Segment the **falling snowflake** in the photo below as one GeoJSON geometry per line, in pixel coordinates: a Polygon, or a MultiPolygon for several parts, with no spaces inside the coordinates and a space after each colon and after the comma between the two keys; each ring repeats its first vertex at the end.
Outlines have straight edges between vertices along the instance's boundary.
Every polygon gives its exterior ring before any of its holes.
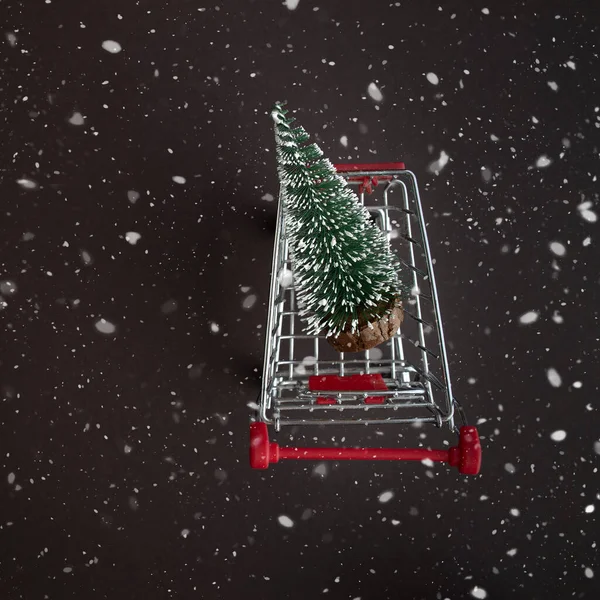
{"type": "Polygon", "coordinates": [[[74,112],[70,118],[68,120],[69,123],[76,126],[80,126],[84,124],[85,121],[83,115],[79,112],[74,112]]]}
{"type": "Polygon", "coordinates": [[[287,528],[291,528],[295,525],[291,518],[285,515],[279,515],[278,520],[279,524],[287,528]]]}
{"type": "Polygon", "coordinates": [[[431,172],[437,175],[441,172],[448,162],[449,160],[449,156],[446,152],[442,150],[438,159],[429,164],[428,169],[431,172]]]}
{"type": "Polygon", "coordinates": [[[386,492],[382,492],[379,496],[378,499],[380,503],[386,503],[390,501],[393,498],[394,494],[392,491],[384,491],[386,492]]]}
{"type": "Polygon", "coordinates": [[[555,241],[550,243],[550,250],[557,256],[561,257],[566,255],[566,247],[562,243],[555,241]]]}
{"type": "Polygon", "coordinates": [[[553,441],[560,442],[565,440],[567,436],[567,435],[566,431],[562,430],[555,430],[550,436],[553,441]]]}
{"type": "Polygon", "coordinates": [[[536,167],[539,168],[545,168],[552,164],[552,160],[546,155],[541,155],[536,161],[536,167]]]}
{"type": "Polygon", "coordinates": [[[522,324],[531,324],[535,322],[539,319],[539,313],[536,311],[528,311],[519,317],[519,322],[522,324]]]}
{"type": "Polygon", "coordinates": [[[176,175],[172,177],[172,180],[176,183],[182,185],[186,183],[186,179],[182,176],[176,175]]]}
{"type": "Polygon", "coordinates": [[[126,241],[133,245],[137,244],[137,243],[141,238],[141,234],[131,231],[126,233],[125,237],[126,241]]]}
{"type": "Polygon", "coordinates": [[[371,82],[368,87],[368,93],[371,98],[376,102],[380,102],[383,100],[383,96],[378,86],[373,82],[371,82]]]}
{"type": "Polygon", "coordinates": [[[36,189],[38,186],[37,182],[33,180],[25,178],[22,178],[17,180],[17,182],[22,188],[30,190],[36,189]]]}
{"type": "Polygon", "coordinates": [[[439,80],[438,76],[434,73],[430,72],[426,74],[426,77],[429,83],[433,85],[437,85],[439,84],[439,80]]]}
{"type": "Polygon", "coordinates": [[[119,53],[122,49],[121,45],[117,42],[113,40],[105,40],[102,44],[102,48],[108,52],[114,54],[119,53]]]}
{"type": "Polygon", "coordinates": [[[116,330],[116,326],[112,323],[102,318],[95,323],[95,328],[100,332],[106,334],[113,334],[116,330]]]}
{"type": "Polygon", "coordinates": [[[284,3],[284,4],[288,9],[292,11],[296,9],[299,3],[299,0],[285,0],[284,3]]]}
{"type": "Polygon", "coordinates": [[[470,592],[471,596],[479,600],[483,600],[487,598],[487,594],[486,590],[478,586],[475,586],[470,592]]]}
{"type": "Polygon", "coordinates": [[[291,286],[293,282],[293,274],[291,270],[284,268],[278,273],[278,282],[282,288],[287,288],[291,286]]]}
{"type": "Polygon", "coordinates": [[[253,307],[257,300],[257,296],[255,294],[251,294],[248,296],[243,300],[242,307],[245,310],[249,310],[253,307]]]}
{"type": "Polygon", "coordinates": [[[562,380],[558,372],[553,368],[549,368],[546,372],[549,383],[554,387],[560,387],[562,384],[562,380]]]}
{"type": "Polygon", "coordinates": [[[140,193],[134,190],[129,190],[128,189],[127,194],[128,199],[131,204],[135,204],[140,197],[140,193]]]}

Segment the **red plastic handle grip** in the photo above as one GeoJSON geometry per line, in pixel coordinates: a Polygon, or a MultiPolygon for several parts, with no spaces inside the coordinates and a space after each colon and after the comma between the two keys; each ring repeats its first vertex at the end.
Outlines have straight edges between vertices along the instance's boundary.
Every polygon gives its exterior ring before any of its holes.
{"type": "Polygon", "coordinates": [[[277,444],[269,441],[267,424],[263,422],[255,422],[250,425],[250,463],[252,468],[259,469],[267,469],[269,465],[284,459],[325,460],[429,460],[446,463],[453,467],[457,467],[460,473],[468,475],[475,475],[479,473],[481,465],[481,446],[479,436],[476,428],[472,426],[461,426],[458,446],[445,450],[376,448],[317,448],[281,447],[277,444]]]}

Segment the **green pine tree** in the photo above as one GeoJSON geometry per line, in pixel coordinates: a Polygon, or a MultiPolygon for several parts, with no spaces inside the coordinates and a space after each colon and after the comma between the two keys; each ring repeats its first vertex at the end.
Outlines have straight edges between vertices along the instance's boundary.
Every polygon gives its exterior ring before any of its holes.
{"type": "Polygon", "coordinates": [[[302,127],[293,126],[294,120],[279,102],[272,112],[275,128],[281,197],[285,207],[285,234],[289,241],[300,315],[306,323],[308,334],[325,333],[329,336],[337,336],[343,331],[356,331],[360,323],[365,323],[389,313],[396,299],[405,299],[407,288],[398,276],[400,264],[392,253],[386,235],[373,223],[367,210],[316,144],[310,144],[308,135],[302,127]]]}

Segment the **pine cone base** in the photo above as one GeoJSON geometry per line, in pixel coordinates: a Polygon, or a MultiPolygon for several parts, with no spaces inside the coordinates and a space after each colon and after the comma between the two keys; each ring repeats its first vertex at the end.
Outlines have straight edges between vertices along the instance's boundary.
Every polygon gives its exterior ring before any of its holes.
{"type": "Polygon", "coordinates": [[[385,315],[368,323],[359,323],[359,327],[358,331],[350,332],[343,332],[337,336],[327,337],[328,342],[337,352],[359,352],[371,349],[386,341],[395,335],[399,328],[404,318],[404,311],[400,301],[396,301],[390,314],[385,315]]]}

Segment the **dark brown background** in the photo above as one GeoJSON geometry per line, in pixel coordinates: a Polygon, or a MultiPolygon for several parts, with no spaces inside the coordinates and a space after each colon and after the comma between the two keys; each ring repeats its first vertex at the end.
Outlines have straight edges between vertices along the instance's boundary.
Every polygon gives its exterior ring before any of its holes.
{"type": "Polygon", "coordinates": [[[93,2],[7,0],[1,4],[3,36],[0,57],[1,281],[11,281],[3,289],[0,427],[0,599],[228,599],[438,599],[479,597],[518,600],[600,597],[596,514],[585,507],[598,505],[598,223],[586,221],[577,206],[588,200],[598,212],[598,24],[585,3],[565,3],[556,11],[546,2],[301,2],[293,12],[278,0],[93,2]],[[422,464],[339,464],[315,473],[312,464],[285,463],[260,474],[247,465],[248,404],[257,398],[274,221],[277,188],[270,106],[285,98],[333,161],[405,160],[419,178],[428,218],[457,394],[484,439],[483,475],[467,479],[441,467],[428,476],[422,464]],[[443,149],[451,160],[437,176],[427,169],[443,149]],[[366,93],[371,81],[379,85],[384,99],[378,105],[366,93]],[[100,317],[117,326],[109,337],[95,330],[100,317]],[[113,55],[102,48],[103,40],[118,40],[123,51],[113,55]],[[537,322],[522,326],[518,317],[531,310],[540,312],[537,322]],[[566,247],[566,256],[556,258],[548,245],[557,240],[566,247]],[[563,380],[558,388],[549,384],[548,368],[555,368],[563,380]],[[23,189],[17,179],[37,181],[37,190],[23,189]],[[135,246],[124,239],[129,230],[142,235],[135,246]],[[553,160],[548,168],[535,168],[541,154],[553,160]],[[86,119],[82,126],[68,122],[76,111],[86,119]],[[563,443],[550,439],[555,430],[567,431],[563,443]],[[241,308],[250,293],[258,296],[251,309],[241,308]],[[384,505],[377,498],[388,489],[394,497],[384,505]],[[281,514],[293,519],[292,529],[279,524],[281,514]],[[438,86],[427,81],[429,71],[440,77],[438,86]],[[135,204],[127,199],[131,189],[141,194],[135,204]]]}

